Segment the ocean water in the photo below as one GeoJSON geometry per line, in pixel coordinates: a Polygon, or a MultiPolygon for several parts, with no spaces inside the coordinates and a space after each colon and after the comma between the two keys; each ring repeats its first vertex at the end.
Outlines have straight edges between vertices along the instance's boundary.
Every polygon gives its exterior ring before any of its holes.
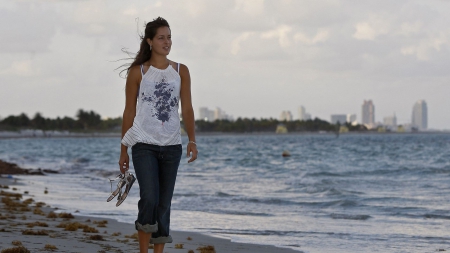
{"type": "MultiPolygon", "coordinates": [[[[333,135],[318,134],[314,135],[244,135],[198,136],[199,159],[191,164],[187,164],[187,158],[183,157],[179,170],[172,207],[171,229],[193,231],[229,238],[233,241],[273,245],[291,248],[300,252],[422,252],[450,251],[450,134],[393,134],[341,135],[338,139],[333,135]],[[286,159],[280,156],[285,149],[292,155],[286,159]]],[[[0,159],[18,164],[27,168],[39,168],[59,170],[60,174],[51,174],[47,176],[16,176],[28,182],[19,189],[30,191],[36,198],[49,204],[73,212],[77,210],[83,215],[112,218],[132,224],[136,218],[139,187],[136,181],[131,194],[120,207],[115,207],[115,202],[106,203],[111,188],[108,179],[118,174],[119,138],[76,138],[28,139],[0,139],[0,159]],[[50,193],[43,194],[46,187],[50,193]]]]}

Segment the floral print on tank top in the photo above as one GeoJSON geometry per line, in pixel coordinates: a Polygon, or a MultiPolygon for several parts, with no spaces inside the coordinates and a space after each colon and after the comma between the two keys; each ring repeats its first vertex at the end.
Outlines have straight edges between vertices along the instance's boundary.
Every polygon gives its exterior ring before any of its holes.
{"type": "Polygon", "coordinates": [[[172,97],[172,93],[174,89],[166,80],[164,77],[160,81],[155,83],[155,91],[151,94],[145,95],[144,91],[141,93],[142,101],[147,103],[151,105],[152,113],[152,117],[155,117],[163,123],[169,121],[172,109],[178,109],[178,100],[176,97],[172,97]]]}

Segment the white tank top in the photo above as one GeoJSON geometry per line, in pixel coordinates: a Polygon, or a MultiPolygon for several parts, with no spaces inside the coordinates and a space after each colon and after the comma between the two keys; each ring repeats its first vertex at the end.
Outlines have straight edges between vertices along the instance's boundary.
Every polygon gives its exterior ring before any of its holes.
{"type": "Polygon", "coordinates": [[[122,139],[121,143],[126,146],[130,147],[139,142],[163,146],[181,144],[180,119],[178,111],[180,94],[181,80],[179,73],[179,63],[176,71],[170,64],[166,69],[160,69],[150,66],[147,72],[143,74],[143,67],[141,64],[141,70],[142,78],[138,93],[138,100],[136,114],[132,127],[127,131],[122,139]]]}

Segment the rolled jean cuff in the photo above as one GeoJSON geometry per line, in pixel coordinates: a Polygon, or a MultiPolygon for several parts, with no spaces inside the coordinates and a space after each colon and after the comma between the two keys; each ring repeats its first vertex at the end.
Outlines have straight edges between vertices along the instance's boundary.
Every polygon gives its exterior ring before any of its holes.
{"type": "Polygon", "coordinates": [[[151,238],[150,241],[150,243],[154,244],[158,244],[171,243],[173,242],[172,238],[170,235],[166,237],[163,236],[155,238],[151,238]]]}
{"type": "Polygon", "coordinates": [[[147,224],[143,225],[136,221],[135,223],[135,227],[137,231],[138,230],[142,231],[146,233],[154,233],[158,231],[158,223],[156,222],[157,223],[153,225],[147,224]]]}

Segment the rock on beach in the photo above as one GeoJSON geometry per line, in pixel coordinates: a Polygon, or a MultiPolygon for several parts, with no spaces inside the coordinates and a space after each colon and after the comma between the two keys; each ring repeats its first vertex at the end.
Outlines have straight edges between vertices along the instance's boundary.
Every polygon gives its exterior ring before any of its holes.
{"type": "Polygon", "coordinates": [[[7,162],[0,160],[0,175],[45,175],[45,173],[58,173],[58,171],[54,170],[49,170],[45,169],[43,170],[39,168],[40,169],[25,169],[20,167],[16,164],[7,162]]]}

